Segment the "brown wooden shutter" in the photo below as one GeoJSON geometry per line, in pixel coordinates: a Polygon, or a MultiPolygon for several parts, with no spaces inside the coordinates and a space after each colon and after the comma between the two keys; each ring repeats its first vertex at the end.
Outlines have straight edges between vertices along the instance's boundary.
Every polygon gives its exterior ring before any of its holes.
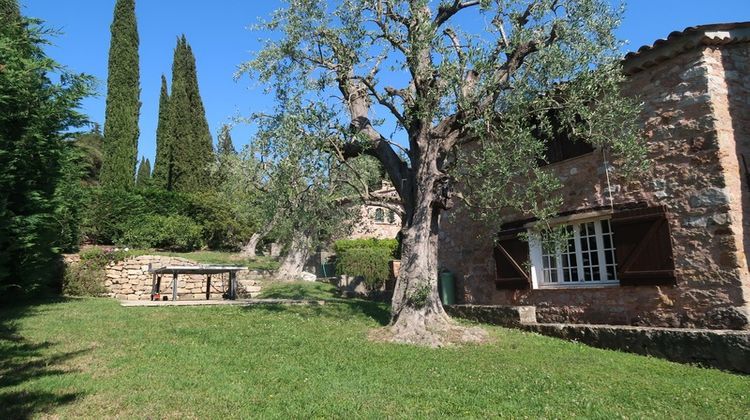
{"type": "Polygon", "coordinates": [[[526,270],[529,259],[529,246],[527,242],[519,238],[519,234],[526,231],[522,228],[501,231],[498,236],[494,251],[494,257],[496,265],[496,279],[495,283],[497,289],[528,289],[530,286],[530,277],[526,270]]]}
{"type": "Polygon", "coordinates": [[[676,280],[670,228],[665,206],[654,207],[625,211],[614,213],[611,223],[616,254],[617,274],[621,285],[631,286],[644,285],[670,285],[675,284],[676,280]]]}

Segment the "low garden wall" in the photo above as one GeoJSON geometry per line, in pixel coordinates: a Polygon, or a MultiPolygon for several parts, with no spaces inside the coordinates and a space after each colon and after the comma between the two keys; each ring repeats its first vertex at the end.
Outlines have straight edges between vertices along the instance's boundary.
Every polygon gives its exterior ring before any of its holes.
{"type": "Polygon", "coordinates": [[[745,373],[750,373],[750,331],[647,327],[614,325],[570,324],[536,323],[536,309],[532,306],[475,305],[449,305],[444,308],[450,315],[471,320],[521,329],[545,335],[582,343],[595,347],[652,356],[683,363],[693,363],[716,368],[745,373]]]}
{"type": "MultiPolygon", "coordinates": [[[[122,300],[150,300],[153,276],[149,271],[149,266],[156,268],[166,266],[199,266],[199,263],[184,258],[154,255],[142,255],[107,264],[104,270],[104,284],[106,296],[122,300]]],[[[207,282],[205,275],[188,275],[180,274],[178,280],[178,299],[205,299],[207,282]]],[[[260,280],[266,277],[265,273],[257,271],[241,271],[237,274],[238,286],[238,294],[243,295],[254,295],[260,291],[260,280]]],[[[229,282],[228,274],[212,275],[211,290],[211,299],[222,299],[222,294],[228,290],[229,282]]],[[[160,292],[162,296],[167,296],[171,300],[172,292],[172,275],[164,275],[162,278],[160,292]]],[[[80,262],[80,258],[76,255],[66,256],[66,264],[76,264],[80,262]]]]}
{"type": "Polygon", "coordinates": [[[529,324],[520,326],[522,329],[582,343],[596,347],[652,356],[683,363],[695,363],[700,365],[750,374],[750,332],[744,331],[645,327],[563,324],[529,324]]]}

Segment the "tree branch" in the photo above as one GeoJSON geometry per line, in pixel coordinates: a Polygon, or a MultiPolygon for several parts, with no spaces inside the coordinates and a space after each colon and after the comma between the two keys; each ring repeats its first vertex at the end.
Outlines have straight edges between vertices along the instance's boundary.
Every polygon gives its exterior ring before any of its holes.
{"type": "Polygon", "coordinates": [[[458,0],[454,0],[452,4],[448,5],[441,5],[438,9],[438,13],[434,20],[435,27],[439,27],[447,21],[454,15],[463,9],[481,4],[479,0],[463,1],[458,0]]]}

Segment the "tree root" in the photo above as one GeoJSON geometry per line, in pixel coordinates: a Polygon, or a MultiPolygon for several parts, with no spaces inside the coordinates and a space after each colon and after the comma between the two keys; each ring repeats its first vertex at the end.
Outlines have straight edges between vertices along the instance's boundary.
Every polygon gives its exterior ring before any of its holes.
{"type": "Polygon", "coordinates": [[[418,312],[414,312],[407,314],[402,314],[396,322],[392,325],[374,330],[369,335],[370,340],[377,341],[409,344],[434,348],[443,347],[448,347],[465,344],[479,344],[489,342],[489,336],[487,331],[481,328],[463,326],[451,320],[448,316],[437,314],[426,314],[418,312]]]}

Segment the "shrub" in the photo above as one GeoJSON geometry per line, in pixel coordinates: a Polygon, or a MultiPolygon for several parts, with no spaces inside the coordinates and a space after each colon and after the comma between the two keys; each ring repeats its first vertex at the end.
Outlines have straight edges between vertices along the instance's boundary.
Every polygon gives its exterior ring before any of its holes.
{"type": "Polygon", "coordinates": [[[79,256],[82,264],[93,268],[104,269],[109,264],[121,261],[131,256],[137,256],[142,254],[142,251],[122,250],[107,250],[102,248],[94,247],[80,251],[79,256]]]}
{"type": "Polygon", "coordinates": [[[334,252],[338,255],[351,249],[380,248],[384,248],[388,249],[392,257],[396,259],[400,257],[398,253],[399,244],[397,239],[381,239],[369,238],[367,239],[349,239],[336,241],[334,245],[334,252]]]}
{"type": "Polygon", "coordinates": [[[178,251],[190,251],[201,247],[203,243],[202,238],[202,226],[185,216],[175,215],[166,216],[158,215],[149,215],[139,220],[131,220],[126,227],[120,242],[124,245],[140,248],[157,248],[178,251]]]}
{"type": "Polygon", "coordinates": [[[353,276],[361,276],[369,288],[373,289],[380,288],[388,279],[390,275],[389,261],[394,259],[398,246],[397,240],[359,239],[355,240],[339,240],[333,245],[336,253],[336,272],[353,276]]]}
{"type": "Polygon", "coordinates": [[[156,188],[147,188],[135,190],[95,187],[91,189],[89,202],[86,208],[82,230],[87,240],[95,243],[114,244],[114,243],[142,247],[156,247],[174,250],[187,250],[206,245],[212,249],[239,249],[243,238],[249,237],[248,226],[241,224],[237,216],[215,192],[184,193],[167,191],[156,188]],[[169,231],[172,221],[188,221],[188,232],[182,235],[177,232],[169,231]],[[193,237],[197,226],[200,233],[198,242],[193,237]],[[158,223],[167,224],[167,228],[158,228],[158,223]],[[169,238],[179,239],[179,242],[169,242],[169,238]]]}
{"type": "Polygon", "coordinates": [[[86,240],[95,243],[102,243],[109,244],[117,242],[122,236],[130,220],[142,218],[148,214],[149,205],[139,193],[124,189],[95,187],[91,189],[90,200],[86,207],[83,219],[82,233],[86,240]]]}
{"type": "Polygon", "coordinates": [[[88,265],[83,262],[66,266],[63,281],[63,294],[71,296],[102,296],[106,291],[104,284],[105,272],[103,269],[88,265]]]}
{"type": "Polygon", "coordinates": [[[64,272],[62,290],[65,295],[74,296],[101,296],[107,291],[104,284],[105,278],[105,268],[111,263],[116,263],[132,256],[140,255],[143,251],[109,250],[95,247],[83,250],[79,253],[80,259],[80,263],[67,265],[64,272]]]}
{"type": "Polygon", "coordinates": [[[211,249],[223,249],[236,250],[240,248],[244,239],[249,238],[252,232],[247,226],[240,223],[238,217],[227,203],[223,201],[221,196],[212,192],[200,192],[187,195],[186,200],[186,206],[183,214],[203,227],[203,242],[211,249]]]}

